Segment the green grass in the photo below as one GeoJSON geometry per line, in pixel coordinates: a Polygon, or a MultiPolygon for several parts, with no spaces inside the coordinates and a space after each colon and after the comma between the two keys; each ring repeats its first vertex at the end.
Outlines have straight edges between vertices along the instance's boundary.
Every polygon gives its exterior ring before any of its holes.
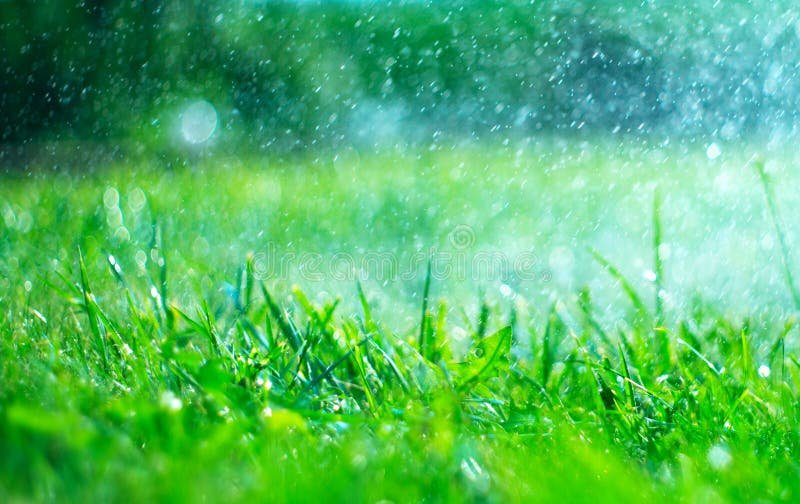
{"type": "Polygon", "coordinates": [[[794,196],[773,183],[794,181],[781,167],[758,171],[743,157],[714,164],[692,153],[571,149],[550,145],[520,150],[465,147],[457,151],[354,153],[293,160],[205,160],[192,167],[163,172],[157,165],[129,162],[82,175],[42,171],[1,178],[0,203],[0,500],[191,500],[504,502],[795,501],[800,497],[798,396],[800,377],[790,257],[796,236],[777,218],[794,196]],[[416,267],[409,280],[309,278],[292,269],[284,275],[264,275],[264,254],[318,252],[323,259],[343,251],[357,256],[367,250],[390,251],[416,267]],[[538,262],[535,279],[436,276],[436,265],[413,258],[432,249],[457,253],[534,251],[538,262]],[[468,251],[450,235],[460,224],[472,231],[468,251]],[[758,179],[765,181],[767,206],[758,179]]]}

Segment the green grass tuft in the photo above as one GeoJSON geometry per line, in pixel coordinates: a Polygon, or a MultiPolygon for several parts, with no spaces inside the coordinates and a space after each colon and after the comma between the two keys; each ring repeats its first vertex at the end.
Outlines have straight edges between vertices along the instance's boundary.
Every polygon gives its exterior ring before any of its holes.
{"type": "MultiPolygon", "coordinates": [[[[504,208],[478,198],[495,179],[463,182],[465,162],[450,155],[431,154],[419,163],[438,164],[422,192],[415,177],[385,171],[385,158],[361,158],[366,187],[354,186],[352,174],[299,166],[287,171],[234,167],[205,175],[219,190],[198,191],[195,172],[138,172],[134,177],[119,169],[80,182],[51,173],[34,182],[11,178],[1,189],[0,252],[0,498],[4,501],[210,501],[485,502],[798,501],[800,489],[796,455],[800,449],[800,351],[794,310],[737,312],[719,303],[682,299],[673,274],[683,266],[662,255],[664,230],[671,246],[681,240],[671,215],[678,191],[663,202],[655,195],[652,219],[627,212],[641,244],[641,264],[654,266],[655,305],[643,299],[633,260],[580,250],[574,260],[588,271],[576,296],[555,284],[561,271],[552,271],[553,285],[507,276],[500,289],[485,281],[434,278],[429,261],[414,278],[397,283],[347,278],[337,284],[306,282],[277,273],[261,240],[276,240],[284,254],[331,242],[325,254],[369,244],[363,230],[375,229],[374,239],[401,251],[423,241],[447,248],[447,232],[469,203],[486,206],[470,216],[473,229],[501,230],[473,244],[477,251],[493,243],[502,249],[516,229],[546,228],[548,214],[569,215],[571,206],[542,208],[513,191],[547,181],[538,172],[521,172],[513,156],[495,169],[511,171],[496,190],[529,205],[504,222],[504,208]],[[113,186],[120,196],[120,208],[109,209],[101,196],[113,186]],[[423,202],[391,198],[402,190],[419,195],[423,202]],[[301,199],[293,188],[316,177],[301,199]],[[477,300],[459,295],[480,290],[477,300]],[[211,209],[227,214],[215,221],[211,209]],[[667,284],[671,298],[660,296],[667,284]]],[[[784,279],[797,299],[788,253],[792,238],[781,226],[762,167],[759,172],[784,262],[784,279]]],[[[553,172],[556,188],[575,178],[553,172]]],[[[630,205],[650,204],[650,193],[630,205]]],[[[561,236],[552,228],[538,240],[561,236]]],[[[614,254],[607,240],[597,247],[614,254]]],[[[595,207],[578,217],[589,220],[595,207]]]]}

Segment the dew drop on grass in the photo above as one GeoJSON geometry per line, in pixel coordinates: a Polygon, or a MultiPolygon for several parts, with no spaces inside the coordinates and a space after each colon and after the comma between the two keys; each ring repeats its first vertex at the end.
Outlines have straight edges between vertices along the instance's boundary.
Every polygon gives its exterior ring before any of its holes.
{"type": "Polygon", "coordinates": [[[732,456],[729,449],[725,445],[719,444],[710,448],[707,455],[707,459],[712,468],[716,470],[724,470],[732,463],[732,456]]]}
{"type": "Polygon", "coordinates": [[[765,365],[761,365],[758,369],[758,375],[762,378],[767,378],[771,375],[771,371],[769,367],[765,365]]]}
{"type": "Polygon", "coordinates": [[[463,459],[462,460],[460,466],[461,471],[465,478],[480,492],[485,492],[489,490],[490,482],[490,477],[473,457],[468,457],[463,459]]]}
{"type": "Polygon", "coordinates": [[[147,200],[146,196],[144,192],[141,188],[135,188],[128,193],[128,206],[133,212],[138,213],[145,207],[147,200]]]}
{"type": "Polygon", "coordinates": [[[118,275],[122,273],[121,267],[114,256],[113,255],[109,255],[108,257],[108,261],[110,265],[113,269],[118,275]]]}
{"type": "Polygon", "coordinates": [[[145,252],[141,250],[138,250],[135,254],[135,260],[137,264],[140,269],[144,269],[146,265],[147,260],[147,256],[145,252]]]}
{"type": "Polygon", "coordinates": [[[20,212],[17,222],[17,229],[21,234],[26,234],[32,229],[34,221],[31,213],[26,211],[21,213],[20,212]]]}
{"type": "Polygon", "coordinates": [[[113,208],[119,206],[119,193],[116,188],[110,187],[104,192],[103,200],[105,207],[109,208],[113,208]]]}
{"type": "Polygon", "coordinates": [[[161,394],[159,402],[162,407],[167,410],[173,412],[179,411],[182,407],[182,403],[180,399],[172,391],[168,390],[161,394]]]}
{"type": "Polygon", "coordinates": [[[471,457],[461,460],[461,469],[465,476],[470,480],[475,481],[479,479],[483,472],[482,469],[475,459],[471,457]]]}

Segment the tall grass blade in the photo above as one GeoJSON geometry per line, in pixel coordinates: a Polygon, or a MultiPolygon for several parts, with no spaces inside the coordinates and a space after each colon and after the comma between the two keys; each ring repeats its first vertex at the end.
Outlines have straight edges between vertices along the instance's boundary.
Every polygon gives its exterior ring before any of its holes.
{"type": "Polygon", "coordinates": [[[431,261],[429,260],[428,262],[423,294],[421,319],[418,345],[420,354],[427,358],[425,354],[425,350],[427,346],[427,332],[428,308],[431,279],[431,261]]]}
{"type": "Polygon", "coordinates": [[[270,312],[277,324],[280,331],[288,341],[294,351],[299,351],[302,345],[301,338],[292,325],[290,325],[284,313],[274,300],[263,282],[262,281],[261,286],[262,293],[267,303],[270,312]]]}
{"type": "Polygon", "coordinates": [[[102,359],[104,371],[108,371],[109,359],[107,344],[100,327],[99,319],[89,283],[88,276],[82,252],[79,247],[78,253],[81,283],[84,305],[84,309],[87,315],[94,340],[102,359]]]}
{"type": "Polygon", "coordinates": [[[746,332],[743,328],[740,332],[741,354],[743,373],[746,379],[749,380],[751,376],[753,369],[750,347],[746,332]]]}
{"type": "Polygon", "coordinates": [[[370,307],[363,289],[361,282],[358,280],[356,280],[356,284],[358,296],[361,304],[365,319],[365,326],[368,331],[372,331],[375,326],[372,316],[370,307]]]}
{"type": "Polygon", "coordinates": [[[549,313],[547,323],[542,340],[541,355],[541,384],[546,389],[548,381],[553,365],[553,354],[551,348],[552,344],[551,340],[555,331],[556,319],[556,308],[554,303],[549,313]]]}
{"type": "Polygon", "coordinates": [[[764,167],[764,163],[758,159],[754,164],[759,177],[771,219],[777,235],[781,252],[784,271],[784,277],[791,294],[796,309],[800,312],[800,292],[795,282],[791,268],[791,262],[782,223],[778,215],[775,202],[764,167]]]}
{"type": "MultiPolygon", "coordinates": [[[[317,386],[322,381],[331,377],[334,370],[349,359],[350,359],[354,352],[355,348],[362,346],[371,340],[372,336],[368,335],[358,342],[334,362],[326,368],[305,386],[304,392],[305,392],[317,386]]],[[[399,370],[397,370],[398,374],[399,370]]]]}
{"type": "MultiPolygon", "coordinates": [[[[664,325],[663,302],[662,298],[663,278],[663,264],[661,256],[662,234],[662,230],[660,213],[661,203],[659,193],[657,189],[654,194],[653,205],[653,244],[654,266],[655,280],[654,284],[655,288],[654,304],[655,308],[655,325],[660,328],[664,325]]],[[[665,350],[663,343],[662,350],[665,350]]]]}
{"type": "Polygon", "coordinates": [[[481,296],[482,299],[477,323],[477,327],[476,332],[478,340],[482,339],[485,336],[488,324],[490,312],[489,306],[485,298],[481,296]]]}
{"type": "Polygon", "coordinates": [[[630,283],[618,269],[595,249],[590,247],[589,250],[597,262],[606,270],[608,274],[618,282],[634,306],[637,314],[637,318],[641,321],[647,320],[649,313],[645,305],[630,283]]]}
{"type": "Polygon", "coordinates": [[[252,303],[255,275],[255,268],[253,256],[252,254],[248,254],[244,270],[244,282],[243,291],[244,289],[243,301],[244,305],[243,310],[245,314],[249,312],[252,303]]]}
{"type": "Polygon", "coordinates": [[[579,308],[583,314],[585,320],[588,324],[589,328],[595,332],[603,343],[608,347],[612,346],[611,340],[605,330],[601,326],[594,316],[592,308],[593,306],[590,293],[588,288],[582,288],[578,295],[578,304],[579,308]]]}
{"type": "Polygon", "coordinates": [[[635,400],[632,383],[633,383],[622,343],[619,343],[619,351],[622,361],[625,380],[625,386],[626,394],[628,402],[628,405],[632,410],[635,406],[635,400]]]}
{"type": "Polygon", "coordinates": [[[163,241],[163,229],[155,222],[155,230],[154,234],[155,246],[158,252],[159,259],[157,263],[159,276],[159,291],[161,307],[165,315],[166,323],[168,329],[173,331],[175,327],[175,317],[174,312],[170,309],[169,300],[169,294],[167,278],[167,263],[163,241]]]}
{"type": "Polygon", "coordinates": [[[710,360],[697,349],[687,342],[680,338],[677,338],[677,343],[684,346],[690,350],[693,354],[706,364],[706,365],[717,377],[721,377],[721,373],[717,368],[710,360]]]}
{"type": "MultiPolygon", "coordinates": [[[[409,394],[410,388],[406,379],[399,367],[392,357],[378,344],[374,341],[369,341],[372,343],[372,347],[378,351],[387,363],[389,367],[398,380],[404,392],[409,394]]],[[[370,336],[369,336],[362,341],[370,340],[370,336]]]]}

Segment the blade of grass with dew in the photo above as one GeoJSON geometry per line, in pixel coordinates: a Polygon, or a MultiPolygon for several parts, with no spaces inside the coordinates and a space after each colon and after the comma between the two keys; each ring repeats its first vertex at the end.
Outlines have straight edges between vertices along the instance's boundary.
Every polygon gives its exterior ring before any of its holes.
{"type": "Polygon", "coordinates": [[[635,400],[632,383],[633,383],[625,354],[624,348],[621,343],[620,343],[618,348],[622,362],[625,381],[625,390],[627,398],[628,406],[632,410],[635,406],[635,400]]]}
{"type": "Polygon", "coordinates": [[[270,313],[275,320],[279,329],[294,350],[298,351],[302,345],[301,344],[301,340],[294,328],[290,325],[281,308],[277,305],[263,282],[262,281],[261,286],[262,293],[268,306],[270,313]]]}
{"type": "Polygon", "coordinates": [[[109,364],[109,357],[108,350],[105,338],[101,332],[99,320],[96,310],[96,306],[92,300],[92,293],[89,284],[88,276],[82,252],[79,248],[78,252],[81,284],[83,296],[84,309],[88,319],[95,344],[102,359],[104,369],[108,372],[109,364]]]}
{"type": "Polygon", "coordinates": [[[750,344],[747,335],[747,333],[744,329],[740,330],[741,359],[742,371],[745,378],[748,382],[752,378],[753,366],[750,344]]]}
{"type": "Polygon", "coordinates": [[[400,368],[391,356],[377,343],[371,339],[371,336],[366,336],[363,341],[369,341],[372,345],[381,355],[387,363],[389,367],[397,378],[401,386],[405,393],[410,393],[410,388],[407,381],[400,368]]]}
{"type": "Polygon", "coordinates": [[[320,384],[322,381],[331,377],[336,369],[351,358],[354,352],[354,348],[362,346],[370,341],[373,337],[368,335],[356,343],[353,348],[349,349],[335,361],[326,368],[310,382],[306,386],[306,391],[307,391],[320,384]]]}
{"type": "Polygon", "coordinates": [[[472,373],[458,385],[458,389],[463,389],[480,378],[497,364],[499,359],[508,354],[511,348],[511,339],[512,331],[510,326],[506,326],[493,334],[480,340],[476,349],[481,351],[481,355],[474,360],[470,366],[472,373]]]}
{"type": "Polygon", "coordinates": [[[662,244],[661,201],[660,194],[656,188],[653,199],[653,251],[655,280],[654,284],[655,290],[654,300],[655,310],[655,326],[653,332],[653,336],[656,340],[657,344],[657,353],[660,358],[660,372],[666,372],[671,368],[670,361],[670,342],[668,330],[665,326],[663,299],[664,289],[663,285],[664,279],[664,270],[663,261],[661,256],[662,244]]]}
{"type": "Polygon", "coordinates": [[[481,294],[481,303],[479,312],[478,316],[476,334],[478,340],[482,339],[486,333],[490,314],[490,310],[489,305],[484,296],[481,294]]]}

